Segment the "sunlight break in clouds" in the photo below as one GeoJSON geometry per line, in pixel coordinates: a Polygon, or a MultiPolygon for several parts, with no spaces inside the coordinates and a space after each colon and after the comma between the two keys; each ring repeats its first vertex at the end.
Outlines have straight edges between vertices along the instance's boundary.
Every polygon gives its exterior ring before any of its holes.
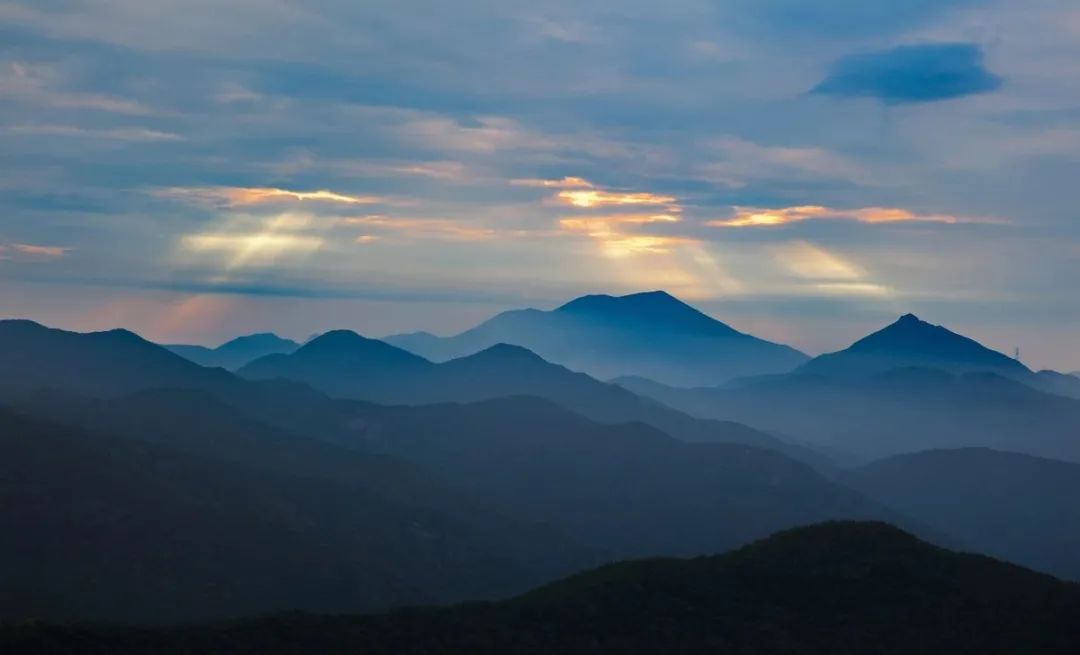
{"type": "Polygon", "coordinates": [[[629,193],[611,192],[600,190],[568,190],[559,192],[554,198],[559,202],[581,208],[592,208],[596,207],[633,205],[652,206],[673,205],[677,202],[675,197],[659,195],[648,193],[629,193]]]}
{"type": "Polygon", "coordinates": [[[529,178],[525,179],[517,179],[511,180],[511,184],[515,186],[535,187],[542,188],[575,189],[590,189],[595,188],[595,185],[581,177],[568,176],[557,180],[529,178]]]}
{"type": "Polygon", "coordinates": [[[565,231],[585,234],[599,242],[602,253],[608,257],[623,257],[637,253],[670,254],[672,246],[692,242],[686,238],[657,235],[646,235],[626,234],[619,229],[619,225],[679,222],[679,217],[669,214],[621,214],[617,215],[588,217],[564,217],[559,220],[559,227],[565,231]]]}
{"type": "MultiPolygon", "coordinates": [[[[303,232],[313,223],[313,216],[297,214],[284,214],[266,220],[256,231],[225,228],[220,231],[187,235],[182,238],[180,244],[183,250],[194,253],[223,253],[226,257],[224,268],[226,272],[251,265],[266,265],[275,263],[278,259],[285,256],[308,255],[322,248],[324,241],[322,237],[303,232]]],[[[237,222],[247,222],[251,217],[238,217],[237,222]]]]}
{"type": "Polygon", "coordinates": [[[282,202],[299,202],[308,201],[350,204],[377,204],[385,200],[375,196],[357,196],[343,194],[327,190],[299,191],[278,188],[258,187],[173,187],[155,191],[156,195],[181,199],[214,206],[241,206],[282,202]]]}
{"type": "Polygon", "coordinates": [[[919,222],[949,224],[983,222],[990,222],[984,219],[971,218],[945,214],[917,214],[905,209],[884,207],[870,207],[847,210],[812,205],[780,208],[735,207],[735,215],[730,218],[710,221],[705,224],[714,227],[753,227],[776,226],[805,221],[837,219],[869,224],[878,224],[908,222],[919,222]]]}
{"type": "MultiPolygon", "coordinates": [[[[380,231],[398,233],[408,238],[445,240],[452,241],[479,241],[491,239],[502,234],[494,229],[480,225],[475,225],[451,219],[424,217],[399,217],[380,215],[367,215],[341,219],[343,224],[368,228],[380,231]]],[[[356,238],[356,243],[371,243],[379,239],[378,235],[366,233],[356,238]]],[[[514,235],[512,232],[503,234],[514,235]]]]}

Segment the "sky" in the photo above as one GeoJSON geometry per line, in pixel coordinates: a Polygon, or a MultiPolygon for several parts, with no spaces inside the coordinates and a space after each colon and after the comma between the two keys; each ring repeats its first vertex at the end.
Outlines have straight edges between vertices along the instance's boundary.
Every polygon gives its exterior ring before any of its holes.
{"type": "Polygon", "coordinates": [[[837,349],[910,311],[1042,367],[1080,370],[1080,65],[1080,6],[1068,1],[897,0],[595,0],[469,0],[0,0],[0,314],[83,331],[123,326],[159,341],[209,343],[263,329],[298,338],[340,326],[374,337],[413,329],[452,334],[506,308],[555,306],[579,295],[665,289],[737,328],[815,353],[837,349]]]}

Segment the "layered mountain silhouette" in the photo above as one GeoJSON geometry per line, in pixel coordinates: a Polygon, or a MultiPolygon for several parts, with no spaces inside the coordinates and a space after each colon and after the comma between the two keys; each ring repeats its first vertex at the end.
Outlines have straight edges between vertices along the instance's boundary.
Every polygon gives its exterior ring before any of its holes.
{"type": "Polygon", "coordinates": [[[274,354],[287,354],[293,352],[301,346],[297,342],[279,337],[271,333],[260,333],[235,338],[215,348],[210,348],[203,346],[174,344],[164,346],[171,351],[202,366],[223,368],[234,370],[258,358],[274,354]]]}
{"type": "Polygon", "coordinates": [[[927,525],[962,539],[964,544],[979,551],[1067,578],[1080,579],[1080,465],[984,448],[930,451],[898,456],[844,472],[840,479],[862,492],[927,525]]]}
{"type": "Polygon", "coordinates": [[[498,498],[515,508],[515,516],[559,528],[562,532],[619,557],[711,553],[726,550],[784,527],[835,518],[877,518],[904,521],[898,516],[836,484],[807,466],[774,451],[734,444],[687,444],[642,423],[600,425],[542,399],[522,397],[497,399],[468,405],[439,405],[411,408],[385,408],[367,413],[359,435],[366,449],[399,457],[479,495],[498,498]]]}
{"type": "Polygon", "coordinates": [[[490,503],[459,492],[401,462],[303,438],[258,424],[204,394],[148,391],[134,398],[61,403],[57,397],[39,399],[39,407],[88,426],[84,429],[0,410],[0,515],[6,528],[0,535],[0,618],[95,619],[160,622],[240,616],[296,609],[333,612],[381,609],[398,605],[504,596],[594,562],[598,553],[549,528],[515,520],[490,503]]]}
{"type": "Polygon", "coordinates": [[[954,553],[931,546],[893,527],[878,523],[830,523],[784,532],[725,555],[685,560],[659,559],[618,563],[583,573],[501,603],[412,610],[368,617],[289,615],[238,622],[148,630],[85,626],[21,625],[0,631],[0,647],[29,655],[172,653],[299,653],[487,654],[686,653],[727,652],[766,655],[851,655],[869,653],[964,655],[1072,654],[1080,640],[1080,587],[985,557],[954,553]]]}
{"type": "Polygon", "coordinates": [[[235,378],[225,371],[205,368],[183,358],[126,330],[116,330],[84,334],[49,328],[30,321],[0,320],[0,384],[61,388],[91,395],[121,394],[152,387],[191,387],[220,389],[235,383],[235,378]]]}
{"type": "Polygon", "coordinates": [[[640,375],[670,384],[683,386],[719,384],[733,377],[788,372],[808,359],[794,348],[766,341],[738,331],[710,317],[661,290],[618,297],[599,295],[581,297],[549,312],[532,309],[505,312],[457,336],[441,338],[425,333],[388,337],[386,341],[437,362],[470,355],[500,343],[520,345],[547,359],[604,380],[622,375],[640,375]]]}
{"type": "Polygon", "coordinates": [[[513,395],[543,397],[595,420],[612,423],[642,421],[682,440],[739,443],[775,449],[817,465],[826,465],[822,455],[738,423],[697,419],[621,388],[548,362],[525,348],[500,343],[473,355],[437,364],[389,344],[347,331],[334,331],[318,337],[291,355],[273,355],[253,362],[238,371],[240,376],[257,380],[288,379],[302,382],[333,396],[358,399],[387,404],[423,404],[447,402],[472,402],[513,395]]]}
{"type": "MultiPolygon", "coordinates": [[[[196,364],[124,330],[79,335],[25,321],[1,321],[0,340],[0,520],[14,528],[0,536],[0,582],[9,593],[0,603],[0,617],[154,622],[226,617],[294,609],[331,612],[379,610],[402,605],[502,597],[608,558],[715,554],[780,529],[828,519],[883,519],[939,543],[987,552],[1064,575],[1073,575],[1071,535],[1072,464],[973,450],[881,462],[853,471],[838,471],[820,452],[840,461],[930,449],[986,446],[1079,462],[1080,401],[1034,388],[1028,370],[1014,375],[1004,363],[967,344],[943,350],[909,334],[933,335],[936,343],[966,343],[915,323],[854,351],[900,353],[897,367],[807,371],[749,378],[721,387],[680,389],[639,378],[609,384],[551,362],[520,346],[500,344],[439,364],[384,342],[341,330],[322,334],[294,352],[263,356],[235,373],[196,364]],[[993,542],[1009,515],[1032,536],[1059,526],[1060,540],[1013,536],[993,542]],[[905,484],[955,493],[940,509],[905,484]],[[1026,488],[1012,497],[983,491],[1026,488]]],[[[703,331],[712,319],[687,314],[677,324],[703,331]]]]}

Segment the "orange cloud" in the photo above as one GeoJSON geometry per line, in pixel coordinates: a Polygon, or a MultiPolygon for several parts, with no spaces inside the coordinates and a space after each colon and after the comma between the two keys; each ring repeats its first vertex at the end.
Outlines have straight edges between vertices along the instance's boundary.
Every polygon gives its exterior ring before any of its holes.
{"type": "MultiPolygon", "coordinates": [[[[368,215],[342,219],[343,224],[403,233],[406,237],[463,241],[476,241],[489,239],[499,236],[500,232],[492,228],[451,219],[422,217],[397,217],[381,215],[368,215]]],[[[370,243],[380,237],[365,233],[356,240],[361,243],[370,243]]]]}
{"type": "Polygon", "coordinates": [[[822,206],[808,205],[777,208],[736,207],[734,217],[706,222],[706,225],[717,227],[757,227],[776,226],[812,220],[833,219],[847,220],[869,224],[878,224],[908,222],[916,222],[950,224],[984,222],[991,222],[985,219],[958,216],[946,214],[918,214],[902,208],[870,207],[851,209],[839,209],[822,206]]]}
{"type": "Polygon", "coordinates": [[[578,177],[568,176],[558,180],[540,179],[531,178],[525,179],[517,179],[511,180],[511,184],[517,186],[548,188],[571,189],[590,189],[595,188],[593,184],[583,178],[578,177]]]}
{"type": "Polygon", "coordinates": [[[616,215],[589,217],[566,217],[559,220],[559,227],[565,231],[585,234],[600,243],[603,254],[610,257],[621,257],[640,253],[669,254],[673,246],[693,242],[693,240],[680,237],[657,235],[628,234],[620,230],[620,226],[631,224],[646,224],[660,222],[678,222],[680,217],[669,214],[618,214],[616,215]]]}
{"type": "Polygon", "coordinates": [[[256,187],[175,187],[158,190],[156,194],[161,196],[170,197],[219,206],[242,206],[282,202],[297,202],[308,201],[350,204],[373,204],[384,202],[385,199],[373,196],[364,196],[348,195],[327,190],[299,191],[278,188],[256,187]]]}
{"type": "Polygon", "coordinates": [[[560,191],[555,197],[555,201],[581,208],[591,208],[609,206],[639,205],[646,206],[674,206],[677,201],[674,197],[642,192],[638,193],[630,193],[612,192],[594,189],[586,190],[568,190],[560,191]]]}
{"type": "MultiPolygon", "coordinates": [[[[17,243],[9,246],[10,250],[23,254],[40,257],[57,258],[65,256],[70,249],[69,247],[47,246],[17,243]]],[[[0,253],[8,249],[3,246],[0,246],[0,253]]]]}

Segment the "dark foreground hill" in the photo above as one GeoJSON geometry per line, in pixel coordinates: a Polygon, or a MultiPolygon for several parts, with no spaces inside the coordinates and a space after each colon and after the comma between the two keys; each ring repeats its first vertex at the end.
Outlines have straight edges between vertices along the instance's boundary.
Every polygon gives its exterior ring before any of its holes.
{"type": "Polygon", "coordinates": [[[160,630],[23,624],[0,631],[0,649],[29,655],[181,653],[373,653],[415,654],[590,653],[732,653],[762,655],[935,654],[1038,655],[1074,654],[1080,647],[1080,587],[981,556],[953,553],[926,544],[888,525],[875,523],[833,523],[791,530],[725,555],[687,560],[644,560],[611,565],[570,578],[506,602],[401,611],[378,616],[338,617],[290,615],[230,623],[160,630]]]}

